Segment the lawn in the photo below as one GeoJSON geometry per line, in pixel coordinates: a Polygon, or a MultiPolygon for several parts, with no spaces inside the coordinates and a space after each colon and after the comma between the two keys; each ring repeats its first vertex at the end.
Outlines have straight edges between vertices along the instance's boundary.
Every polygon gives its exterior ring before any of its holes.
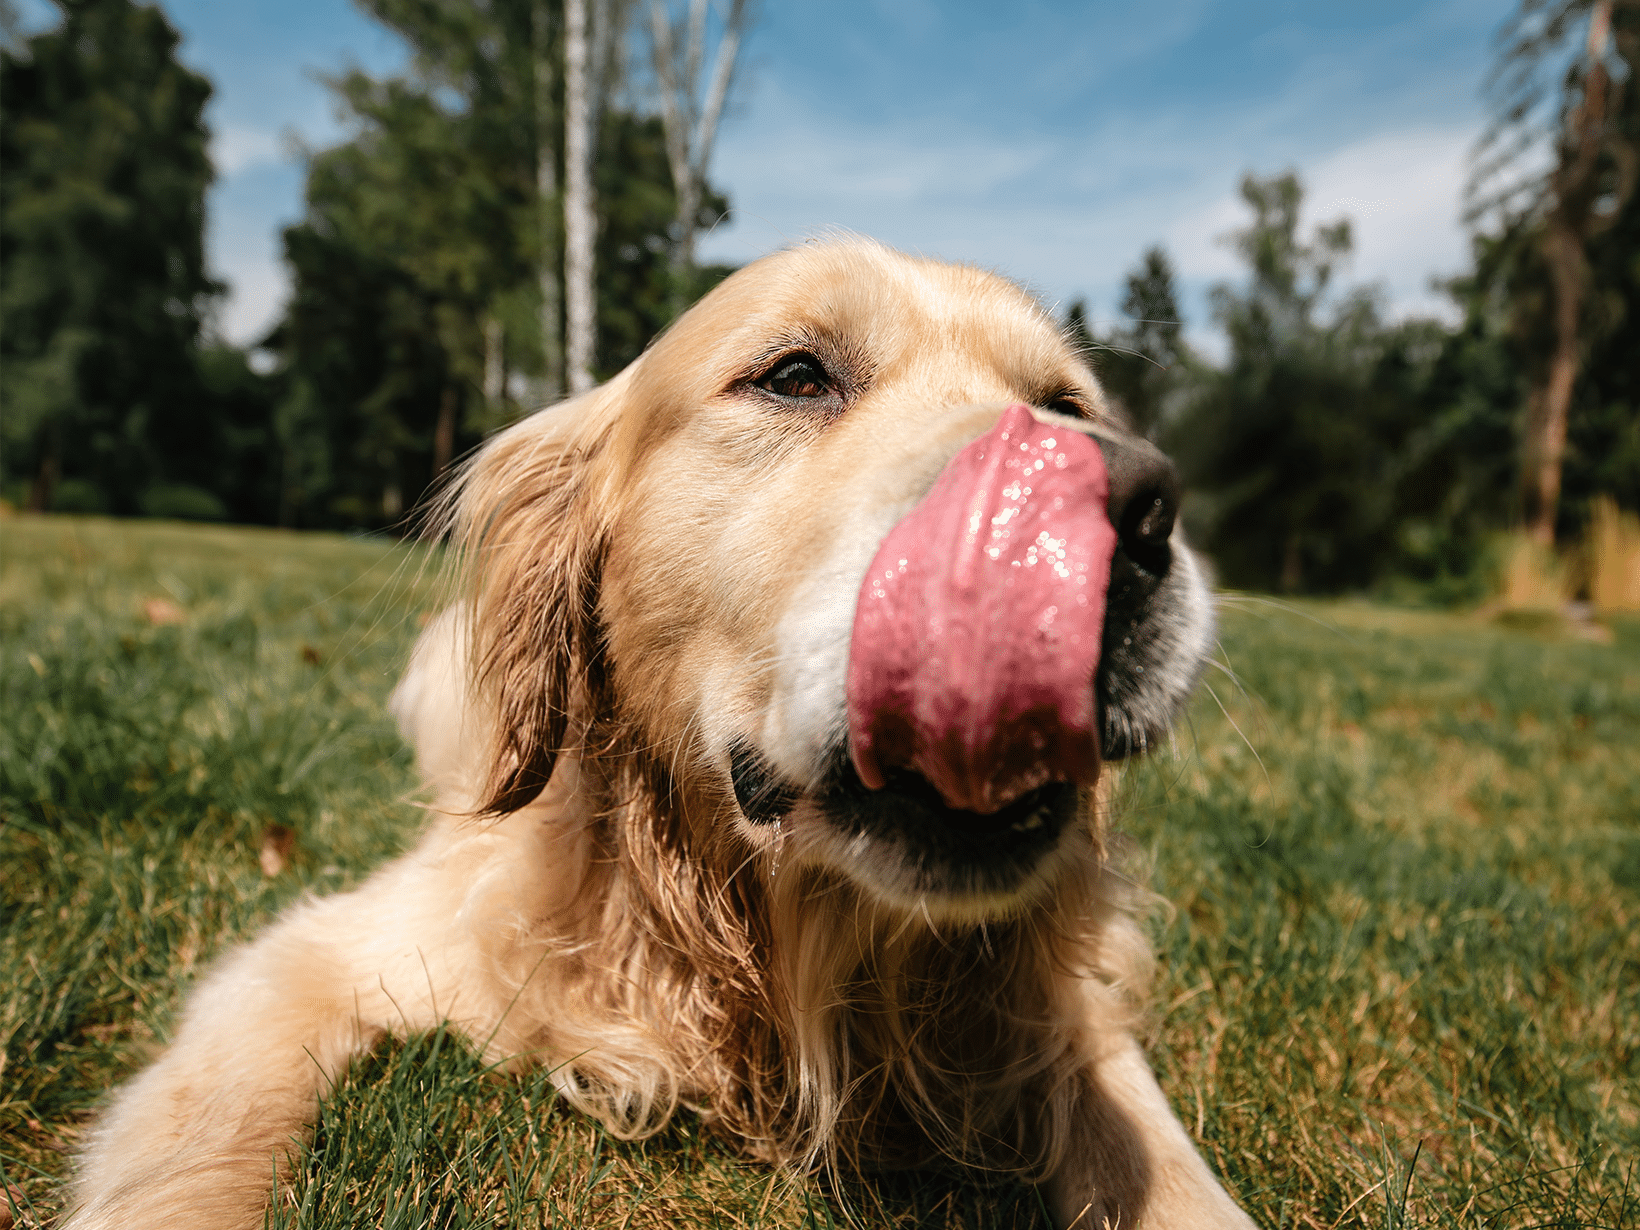
{"type": "MultiPolygon", "coordinates": [[[[1232,596],[1222,602],[1222,655],[1173,751],[1127,769],[1120,790],[1134,863],[1165,900],[1151,923],[1161,959],[1147,1042],[1172,1104],[1242,1203],[1263,1227],[1640,1227],[1640,623],[1614,623],[1611,644],[1452,614],[1232,596]]],[[[345,888],[412,839],[419,823],[409,758],[381,706],[437,588],[420,553],[389,541],[61,517],[0,521],[0,1167],[26,1222],[50,1219],[67,1156],[101,1096],[166,1038],[180,985],[300,894],[345,888]]],[[[447,1035],[386,1046],[361,1063],[324,1113],[311,1147],[270,1213],[271,1226],[824,1226],[1045,1227],[1030,1189],[964,1186],[946,1174],[911,1174],[842,1185],[747,1164],[687,1116],[652,1142],[623,1145],[557,1104],[542,1076],[496,1077],[447,1035]]]]}

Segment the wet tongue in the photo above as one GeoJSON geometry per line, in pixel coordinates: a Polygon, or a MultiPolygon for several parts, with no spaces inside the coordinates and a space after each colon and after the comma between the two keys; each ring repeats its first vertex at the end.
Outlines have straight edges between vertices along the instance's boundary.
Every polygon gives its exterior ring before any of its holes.
{"type": "Polygon", "coordinates": [[[1108,480],[1099,447],[1083,433],[1039,422],[1024,405],[1013,405],[989,433],[971,443],[948,464],[927,496],[890,531],[877,552],[857,598],[847,683],[850,746],[855,768],[865,785],[881,789],[890,770],[909,766],[932,784],[950,807],[988,814],[1050,780],[1092,782],[1099,765],[1093,677],[1098,663],[1110,566],[1117,536],[1106,515],[1108,480]]]}

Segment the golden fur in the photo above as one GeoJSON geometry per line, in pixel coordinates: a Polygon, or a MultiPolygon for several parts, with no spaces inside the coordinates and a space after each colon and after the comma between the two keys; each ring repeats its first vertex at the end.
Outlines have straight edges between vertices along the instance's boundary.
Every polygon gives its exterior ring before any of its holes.
{"type": "Polygon", "coordinates": [[[1170,1112],[1129,1032],[1151,965],[1124,883],[1107,865],[1102,802],[1089,792],[1078,823],[1034,878],[1005,899],[948,900],[905,888],[891,850],[866,849],[800,806],[770,831],[743,816],[727,778],[727,748],[748,738],[793,782],[814,785],[840,631],[866,553],[962,445],[985,430],[1010,400],[1080,411],[1092,431],[1110,420],[1089,372],[1030,297],[1001,279],[852,242],[806,246],[750,266],[705,299],[631,367],[600,389],[522,422],[485,447],[456,484],[443,514],[466,588],[423,637],[393,704],[437,800],[423,842],[351,894],[298,904],[256,942],[227,957],[192,995],[168,1052],[117,1094],[82,1161],[70,1227],[260,1225],[269,1169],[353,1057],[380,1037],[451,1022],[500,1061],[551,1064],[564,1097],[623,1137],[642,1136],[688,1105],[774,1164],[901,1165],[940,1157],[1042,1180],[1064,1225],[1247,1226],[1170,1112]],[[775,414],[757,397],[758,373],[796,347],[822,352],[856,384],[847,414],[775,414]]]}

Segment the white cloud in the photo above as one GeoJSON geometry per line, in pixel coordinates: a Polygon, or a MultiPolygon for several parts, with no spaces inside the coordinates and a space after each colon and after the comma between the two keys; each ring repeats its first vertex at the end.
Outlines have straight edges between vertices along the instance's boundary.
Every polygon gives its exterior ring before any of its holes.
{"type": "Polygon", "coordinates": [[[247,169],[287,161],[285,142],[274,132],[231,124],[218,125],[212,135],[211,148],[212,161],[219,175],[230,176],[247,169]]]}
{"type": "MultiPolygon", "coordinates": [[[[276,323],[290,295],[289,272],[282,259],[282,243],[277,216],[265,205],[259,208],[243,199],[259,187],[266,196],[277,197],[278,183],[246,183],[229,184],[239,199],[236,208],[223,208],[236,202],[217,200],[208,217],[207,242],[212,275],[228,283],[229,293],[219,302],[213,324],[224,340],[245,347],[259,341],[276,323]]],[[[259,177],[264,181],[283,177],[265,172],[259,177]]]]}
{"type": "Polygon", "coordinates": [[[276,323],[289,296],[289,277],[283,263],[270,255],[240,251],[226,255],[214,273],[230,283],[231,293],[226,297],[217,326],[224,338],[235,345],[248,346],[261,339],[276,323]]]}
{"type": "Polygon", "coordinates": [[[1044,136],[1002,140],[961,125],[931,119],[890,127],[835,122],[771,88],[761,91],[753,115],[722,133],[712,180],[730,188],[733,220],[703,239],[703,258],[739,263],[821,231],[838,228],[856,231],[916,250],[938,250],[952,258],[980,259],[973,242],[995,231],[996,211],[991,199],[1053,159],[1055,143],[1044,136]],[[975,228],[976,213],[991,224],[975,228]],[[940,247],[955,237],[957,249],[940,247]]]}
{"type": "MultiPolygon", "coordinates": [[[[1385,132],[1348,145],[1298,171],[1306,190],[1300,231],[1347,216],[1352,224],[1353,254],[1342,280],[1351,284],[1379,283],[1392,316],[1435,315],[1454,321],[1457,311],[1449,299],[1430,288],[1430,279],[1458,273],[1468,261],[1468,239],[1460,217],[1468,154],[1476,134],[1470,127],[1385,132]]],[[[1249,222],[1249,210],[1234,190],[1174,220],[1168,230],[1168,246],[1184,279],[1202,282],[1239,279],[1245,271],[1224,238],[1249,222]]]]}
{"type": "Polygon", "coordinates": [[[1227,192],[1167,222],[1164,242],[1180,275],[1194,281],[1209,281],[1231,279],[1241,274],[1241,264],[1226,240],[1231,232],[1247,224],[1247,209],[1237,193],[1227,192]]]}
{"type": "MultiPolygon", "coordinates": [[[[1222,356],[1223,343],[1211,324],[1206,295],[1210,284],[1244,277],[1241,261],[1224,239],[1250,217],[1235,185],[1250,166],[1269,173],[1294,164],[1307,188],[1302,227],[1350,216],[1355,247],[1342,284],[1379,284],[1392,317],[1426,314],[1455,320],[1456,308],[1429,285],[1431,277],[1455,275],[1468,263],[1468,243],[1459,213],[1474,125],[1405,128],[1378,133],[1300,158],[1271,151],[1266,134],[1283,116],[1241,114],[1216,131],[1168,115],[1096,125],[1072,134],[1029,133],[1012,140],[953,123],[926,121],[901,126],[840,123],[768,88],[747,120],[724,132],[714,179],[730,188],[735,218],[701,243],[704,258],[739,263],[828,228],[856,230],[902,248],[994,267],[1029,284],[1056,310],[1082,297],[1096,325],[1118,322],[1122,279],[1149,244],[1165,245],[1179,274],[1182,310],[1192,342],[1211,356],[1222,356]]],[[[1294,102],[1286,97],[1273,106],[1289,115],[1294,102]]]]}
{"type": "Polygon", "coordinates": [[[1457,312],[1450,300],[1429,287],[1431,277],[1456,275],[1468,262],[1469,244],[1461,218],[1463,189],[1468,173],[1468,156],[1477,134],[1471,127],[1388,132],[1351,145],[1321,161],[1306,176],[1310,199],[1316,203],[1309,216],[1323,222],[1348,215],[1353,223],[1354,257],[1350,271],[1355,281],[1383,283],[1392,312],[1397,315],[1436,314],[1453,321],[1457,312]]]}

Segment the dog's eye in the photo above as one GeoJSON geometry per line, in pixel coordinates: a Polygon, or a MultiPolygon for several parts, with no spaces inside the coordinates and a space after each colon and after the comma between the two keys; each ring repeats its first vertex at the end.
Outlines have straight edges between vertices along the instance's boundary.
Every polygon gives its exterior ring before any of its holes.
{"type": "Polygon", "coordinates": [[[799,399],[823,398],[835,392],[830,379],[823,366],[812,355],[796,354],[782,358],[764,378],[758,382],[758,386],[780,397],[799,399]]]}
{"type": "Polygon", "coordinates": [[[1072,417],[1081,418],[1089,417],[1089,412],[1081,400],[1068,394],[1060,393],[1047,400],[1044,408],[1053,412],[1072,417]]]}

